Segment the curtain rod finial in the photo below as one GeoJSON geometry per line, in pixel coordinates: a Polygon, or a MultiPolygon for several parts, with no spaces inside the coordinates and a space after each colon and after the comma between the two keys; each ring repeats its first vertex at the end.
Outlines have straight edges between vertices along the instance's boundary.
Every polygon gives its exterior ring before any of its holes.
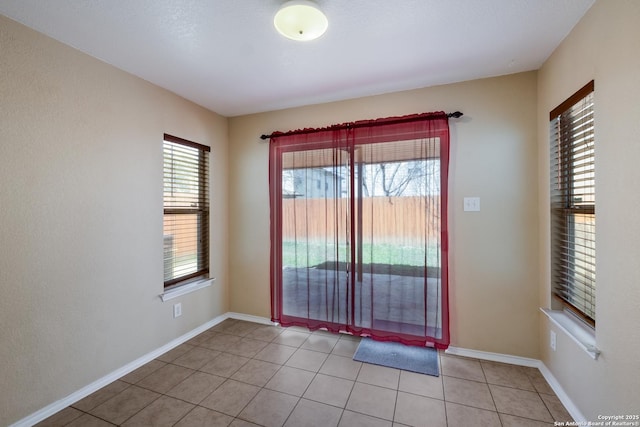
{"type": "Polygon", "coordinates": [[[455,111],[455,112],[447,114],[447,116],[451,118],[460,118],[464,114],[459,111],[455,111]]]}

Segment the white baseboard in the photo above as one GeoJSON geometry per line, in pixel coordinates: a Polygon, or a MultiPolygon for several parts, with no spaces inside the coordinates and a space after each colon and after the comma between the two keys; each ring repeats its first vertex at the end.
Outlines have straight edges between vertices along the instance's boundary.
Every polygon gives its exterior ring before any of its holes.
{"type": "MultiPolygon", "coordinates": [[[[18,421],[8,427],[29,427],[49,417],[136,369],[221,322],[229,318],[253,322],[268,325],[275,325],[268,318],[232,312],[228,312],[211,320],[200,326],[118,369],[86,386],[64,398],[57,401],[18,421]]],[[[569,397],[551,372],[541,360],[509,355],[455,347],[449,347],[444,353],[455,355],[522,366],[538,368],[564,406],[576,422],[586,422],[587,420],[578,408],[569,397]]]]}
{"type": "Polygon", "coordinates": [[[269,319],[264,317],[250,315],[239,313],[233,312],[229,312],[224,315],[229,318],[257,323],[268,325],[277,325],[269,319]]]}
{"type": "Polygon", "coordinates": [[[574,420],[581,425],[587,425],[588,420],[586,418],[567,394],[551,372],[541,360],[538,368],[548,383],[574,420]]]}
{"type": "Polygon", "coordinates": [[[156,358],[183,343],[230,317],[229,312],[215,318],[179,337],[171,341],[165,345],[144,355],[122,367],[91,383],[77,391],[49,405],[26,417],[9,426],[10,427],[30,427],[62,410],[98,390],[156,358]]]}
{"type": "Polygon", "coordinates": [[[510,355],[468,349],[456,347],[449,347],[445,352],[445,353],[454,355],[467,357],[510,364],[521,366],[532,367],[538,368],[541,362],[540,360],[510,355]]]}
{"type": "Polygon", "coordinates": [[[565,407],[574,420],[579,423],[586,423],[587,419],[569,397],[560,384],[551,372],[541,360],[489,352],[453,347],[449,347],[444,353],[455,355],[490,361],[505,363],[522,366],[538,368],[556,395],[565,407]]]}

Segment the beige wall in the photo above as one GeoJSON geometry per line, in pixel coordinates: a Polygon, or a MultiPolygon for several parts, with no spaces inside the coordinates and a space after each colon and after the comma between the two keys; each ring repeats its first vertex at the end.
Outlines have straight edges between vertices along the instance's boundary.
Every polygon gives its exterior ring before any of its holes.
{"type": "Polygon", "coordinates": [[[257,138],[261,133],[435,110],[464,111],[464,118],[451,121],[452,153],[450,188],[452,346],[542,359],[583,414],[594,421],[598,414],[637,413],[637,391],[640,387],[640,287],[640,227],[635,226],[640,197],[634,186],[640,179],[636,163],[640,156],[640,56],[636,55],[640,31],[640,1],[598,1],[539,71],[326,104],[226,119],[0,16],[0,333],[0,376],[3,382],[0,403],[0,426],[16,421],[73,392],[226,311],[269,317],[269,254],[268,145],[257,138]],[[597,343],[603,355],[595,362],[558,330],[557,352],[548,350],[549,324],[537,307],[549,306],[548,111],[592,78],[596,80],[596,110],[598,222],[598,280],[597,343]],[[157,295],[162,291],[161,138],[165,132],[212,146],[212,271],[218,280],[214,286],[174,300],[183,304],[183,317],[172,319],[172,303],[161,303],[157,295]],[[482,212],[462,212],[462,197],[480,196],[482,212]]]}
{"type": "Polygon", "coordinates": [[[259,135],[277,130],[324,126],[342,122],[439,110],[464,112],[464,118],[451,121],[452,153],[450,184],[451,300],[452,346],[538,358],[538,258],[536,131],[536,72],[501,77],[353,100],[233,118],[229,120],[230,132],[229,162],[231,307],[233,311],[266,317],[270,317],[269,286],[268,144],[259,141],[259,135]],[[462,212],[462,203],[465,196],[481,197],[481,212],[462,212]]]}
{"type": "Polygon", "coordinates": [[[227,311],[227,120],[150,84],[85,55],[0,16],[0,379],[0,425],[8,425],[83,387],[227,311]],[[214,286],[163,304],[158,296],[162,291],[162,137],[165,132],[212,146],[212,272],[218,279],[214,286]],[[183,302],[183,317],[172,319],[172,302],[183,302]]]}
{"type": "Polygon", "coordinates": [[[596,240],[597,249],[596,340],[602,354],[596,362],[540,315],[542,359],[588,421],[597,421],[597,415],[638,414],[640,407],[638,392],[640,388],[640,227],[637,219],[640,206],[640,194],[637,190],[640,177],[640,57],[638,53],[640,38],[640,2],[633,0],[602,1],[598,0],[539,71],[538,91],[539,177],[540,198],[539,209],[540,218],[541,306],[549,307],[550,301],[549,266],[549,144],[548,139],[549,111],[589,81],[595,79],[596,195],[597,199],[596,240]],[[549,328],[557,331],[557,349],[554,353],[548,348],[549,328]]]}

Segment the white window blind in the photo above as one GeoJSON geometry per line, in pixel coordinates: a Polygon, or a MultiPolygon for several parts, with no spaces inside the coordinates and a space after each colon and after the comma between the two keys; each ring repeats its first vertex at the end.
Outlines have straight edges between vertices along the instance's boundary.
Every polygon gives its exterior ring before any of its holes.
{"type": "Polygon", "coordinates": [[[595,213],[595,169],[593,92],[595,83],[591,82],[550,113],[551,162],[552,262],[552,277],[555,295],[570,309],[579,315],[590,324],[595,325],[596,303],[595,296],[596,284],[595,213]]]}
{"type": "Polygon", "coordinates": [[[164,161],[164,281],[165,288],[193,278],[207,276],[209,272],[209,224],[208,157],[209,147],[169,135],[165,134],[163,147],[164,161]]]}

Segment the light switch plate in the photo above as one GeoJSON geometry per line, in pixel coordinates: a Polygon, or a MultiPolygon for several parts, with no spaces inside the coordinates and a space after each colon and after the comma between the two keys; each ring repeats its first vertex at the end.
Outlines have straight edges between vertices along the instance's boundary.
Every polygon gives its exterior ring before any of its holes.
{"type": "Polygon", "coordinates": [[[469,211],[467,212],[476,211],[480,211],[480,198],[478,197],[466,197],[465,196],[463,205],[464,207],[464,211],[469,211]]]}

